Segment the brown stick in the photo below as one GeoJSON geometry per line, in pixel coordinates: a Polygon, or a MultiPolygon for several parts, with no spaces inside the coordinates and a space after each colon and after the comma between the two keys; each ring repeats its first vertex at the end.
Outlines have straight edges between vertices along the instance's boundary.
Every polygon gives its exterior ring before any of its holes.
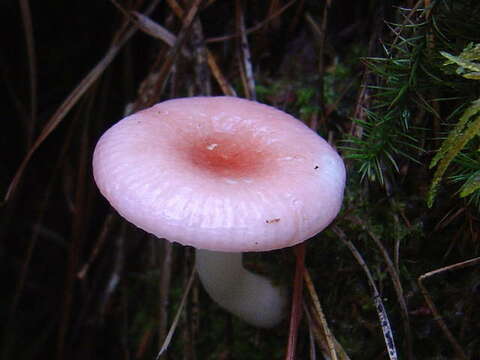
{"type": "Polygon", "coordinates": [[[161,272],[159,284],[159,309],[158,307],[159,315],[159,337],[160,345],[164,340],[167,334],[168,316],[169,295],[170,291],[171,271],[172,265],[172,242],[164,240],[163,243],[163,257],[162,262],[160,266],[161,272]]]}
{"type": "Polygon", "coordinates": [[[301,319],[303,281],[304,271],[305,247],[305,243],[301,243],[294,248],[296,259],[296,264],[293,288],[293,294],[291,311],[289,335],[287,347],[286,360],[295,360],[295,352],[298,335],[298,329],[301,319]]]}
{"type": "Polygon", "coordinates": [[[427,305],[432,313],[437,324],[453,347],[458,357],[465,360],[468,359],[462,348],[443,320],[431,297],[423,283],[425,279],[443,272],[457,270],[466,267],[475,265],[480,263],[480,257],[472,259],[445,267],[426,273],[420,276],[417,280],[419,286],[422,294],[423,295],[427,305]]]}
{"type": "Polygon", "coordinates": [[[37,71],[36,60],[35,43],[33,33],[33,28],[30,5],[28,0],[20,0],[19,3],[21,11],[26,45],[29,74],[30,99],[29,118],[24,120],[27,132],[27,145],[31,146],[35,130],[37,109],[37,71]]]}
{"type": "Polygon", "coordinates": [[[247,99],[256,100],[255,82],[252,63],[251,60],[251,54],[247,37],[246,32],[244,11],[245,11],[243,4],[240,0],[236,0],[235,4],[236,22],[236,30],[239,38],[238,47],[239,57],[241,60],[239,67],[245,96],[247,99]]]}
{"type": "Polygon", "coordinates": [[[394,341],[392,328],[383,304],[381,296],[378,290],[373,277],[365,261],[362,256],[351,241],[347,239],[346,235],[341,229],[333,225],[332,229],[339,237],[341,241],[345,244],[365,273],[366,276],[373,293],[373,300],[379,319],[384,339],[388,354],[390,360],[398,360],[398,357],[394,341]]]}
{"type": "MultiPolygon", "coordinates": [[[[121,49],[135,33],[138,29],[134,26],[124,26],[119,29],[105,55],[79,83],[72,91],[49,119],[33,143],[22,161],[9,185],[3,201],[6,202],[10,199],[22,177],[25,170],[29,162],[33,155],[40,146],[58,126],[74,106],[86,92],[105,71],[118,54],[121,49]]],[[[151,14],[160,0],[152,0],[152,2],[145,12],[146,15],[151,14]]]]}
{"type": "Polygon", "coordinates": [[[405,341],[407,349],[407,358],[411,360],[413,357],[413,341],[410,329],[410,322],[407,305],[404,294],[403,288],[397,268],[394,264],[388,252],[379,238],[371,231],[363,220],[355,216],[354,221],[362,227],[368,234],[377,246],[385,261],[387,271],[389,274],[393,284],[397,297],[398,302],[400,306],[400,310],[405,336],[405,341]]]}

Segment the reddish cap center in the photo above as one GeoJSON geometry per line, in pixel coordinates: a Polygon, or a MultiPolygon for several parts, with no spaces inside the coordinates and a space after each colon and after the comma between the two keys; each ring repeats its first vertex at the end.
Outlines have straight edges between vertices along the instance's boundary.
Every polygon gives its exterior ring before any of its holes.
{"type": "Polygon", "coordinates": [[[238,178],[262,175],[266,169],[266,159],[267,155],[262,150],[258,142],[253,139],[246,139],[243,137],[221,134],[199,139],[188,148],[189,159],[193,165],[214,175],[238,178]]]}

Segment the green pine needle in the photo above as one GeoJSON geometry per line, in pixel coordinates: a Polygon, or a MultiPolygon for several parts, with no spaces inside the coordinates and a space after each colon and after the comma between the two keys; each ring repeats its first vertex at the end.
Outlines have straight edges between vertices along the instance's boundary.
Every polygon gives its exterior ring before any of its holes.
{"type": "Polygon", "coordinates": [[[473,176],[471,176],[469,180],[467,180],[460,190],[460,197],[466,197],[472,194],[478,190],[480,189],[480,173],[476,172],[473,176]]]}
{"type": "MultiPolygon", "coordinates": [[[[467,126],[465,131],[460,131],[456,127],[442,145],[444,155],[438,161],[437,159],[438,165],[434,175],[427,199],[427,203],[430,208],[432,206],[438,190],[438,187],[442,179],[445,172],[450,164],[472,138],[479,134],[480,130],[480,116],[476,116],[467,126]],[[447,142],[447,146],[443,146],[447,142]]],[[[472,107],[469,107],[462,116],[459,122],[464,124],[472,117],[469,115],[472,111],[472,107]]],[[[476,114],[480,112],[480,103],[473,106],[477,108],[476,114]]],[[[479,103],[480,99],[475,102],[479,103]]]]}
{"type": "MultiPolygon", "coordinates": [[[[438,191],[439,186],[446,171],[450,164],[474,137],[480,133],[480,99],[477,99],[465,110],[455,126],[451,131],[432,160],[429,168],[437,167],[430,188],[427,198],[427,206],[432,206],[438,191]]],[[[480,60],[480,44],[469,44],[458,57],[443,51],[439,53],[448,59],[444,65],[457,65],[456,73],[468,79],[480,80],[480,63],[475,62],[475,60],[480,60]]],[[[459,196],[464,197],[470,195],[480,188],[480,181],[477,176],[466,181],[461,188],[459,196]]]]}

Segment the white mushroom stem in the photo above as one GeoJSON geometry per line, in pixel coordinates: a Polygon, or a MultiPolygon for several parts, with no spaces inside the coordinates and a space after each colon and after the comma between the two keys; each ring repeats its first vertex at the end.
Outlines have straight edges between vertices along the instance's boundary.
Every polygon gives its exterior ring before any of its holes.
{"type": "Polygon", "coordinates": [[[196,267],[203,286],[212,299],[225,309],[247,322],[255,326],[265,328],[272,327],[278,324],[285,315],[286,301],[286,292],[284,288],[274,286],[270,280],[262,276],[252,273],[244,268],[242,262],[242,253],[217,252],[196,249],[196,267]]]}

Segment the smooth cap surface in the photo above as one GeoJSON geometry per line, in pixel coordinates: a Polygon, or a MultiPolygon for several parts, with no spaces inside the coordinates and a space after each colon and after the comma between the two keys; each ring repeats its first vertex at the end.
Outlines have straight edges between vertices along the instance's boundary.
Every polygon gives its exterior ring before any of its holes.
{"type": "Polygon", "coordinates": [[[334,219],[341,206],[345,181],[345,169],[342,159],[330,145],[301,122],[289,115],[272,107],[244,99],[229,97],[195,97],[169,100],[124,118],[105,133],[96,146],[93,159],[94,178],[101,192],[121,215],[133,224],[158,237],[203,249],[234,252],[271,250],[291,246],[306,240],[322,230],[334,219]]]}

